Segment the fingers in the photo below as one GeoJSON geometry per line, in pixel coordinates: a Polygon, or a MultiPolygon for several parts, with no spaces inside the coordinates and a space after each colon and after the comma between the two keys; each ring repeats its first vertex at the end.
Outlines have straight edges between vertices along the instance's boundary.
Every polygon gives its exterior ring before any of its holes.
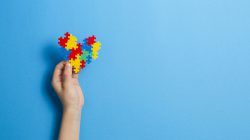
{"type": "Polygon", "coordinates": [[[63,76],[63,86],[65,87],[69,86],[72,82],[72,67],[69,62],[66,62],[64,67],[63,76]]]}
{"type": "Polygon", "coordinates": [[[73,81],[74,86],[75,85],[79,85],[78,77],[78,73],[73,73],[72,77],[73,81]]]}
{"type": "Polygon", "coordinates": [[[77,79],[78,79],[78,73],[73,73],[72,76],[72,78],[77,79]]]}
{"type": "Polygon", "coordinates": [[[54,86],[55,90],[60,90],[61,84],[61,77],[64,66],[64,62],[62,60],[61,62],[57,64],[54,70],[52,81],[52,85],[54,86]]]}

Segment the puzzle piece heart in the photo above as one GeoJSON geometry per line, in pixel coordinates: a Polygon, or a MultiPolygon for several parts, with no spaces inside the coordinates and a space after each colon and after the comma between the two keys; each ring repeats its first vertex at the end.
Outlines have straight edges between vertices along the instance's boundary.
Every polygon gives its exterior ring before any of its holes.
{"type": "Polygon", "coordinates": [[[96,38],[94,35],[84,39],[82,43],[77,43],[77,38],[71,34],[67,32],[64,35],[64,37],[60,37],[58,40],[58,44],[61,46],[62,52],[64,56],[64,59],[70,61],[68,62],[72,65],[74,73],[79,73],[81,69],[84,69],[86,65],[86,63],[89,64],[93,61],[91,60],[94,59],[94,60],[98,58],[98,52],[101,48],[101,44],[100,42],[96,42],[96,38]]]}

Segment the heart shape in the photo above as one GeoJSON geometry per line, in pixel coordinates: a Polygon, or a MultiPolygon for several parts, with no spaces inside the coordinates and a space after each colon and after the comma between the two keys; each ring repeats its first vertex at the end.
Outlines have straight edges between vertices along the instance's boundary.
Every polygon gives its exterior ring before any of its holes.
{"type": "Polygon", "coordinates": [[[100,42],[96,42],[96,38],[94,35],[84,39],[82,43],[77,43],[77,38],[71,34],[67,32],[64,35],[64,37],[60,37],[58,40],[58,44],[61,46],[63,55],[64,55],[64,59],[69,61],[73,68],[73,72],[75,73],[79,73],[82,68],[83,70],[86,66],[86,63],[89,64],[91,63],[92,59],[94,60],[98,58],[98,51],[99,51],[101,47],[101,43],[100,42]]]}

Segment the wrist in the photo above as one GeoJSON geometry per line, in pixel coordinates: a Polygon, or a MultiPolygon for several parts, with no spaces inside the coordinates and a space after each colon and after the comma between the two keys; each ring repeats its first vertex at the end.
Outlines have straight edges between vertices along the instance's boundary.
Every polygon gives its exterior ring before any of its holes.
{"type": "Polygon", "coordinates": [[[71,118],[72,121],[78,121],[76,122],[80,121],[81,117],[81,110],[83,109],[70,107],[65,107],[63,110],[63,116],[67,116],[71,118]]]}
{"type": "Polygon", "coordinates": [[[63,111],[66,112],[66,111],[71,113],[75,113],[76,114],[81,113],[82,109],[82,107],[78,106],[63,106],[63,111]]]}
{"type": "Polygon", "coordinates": [[[80,111],[81,111],[83,106],[81,104],[80,106],[78,102],[62,102],[63,108],[63,110],[74,110],[79,112],[80,111]]]}

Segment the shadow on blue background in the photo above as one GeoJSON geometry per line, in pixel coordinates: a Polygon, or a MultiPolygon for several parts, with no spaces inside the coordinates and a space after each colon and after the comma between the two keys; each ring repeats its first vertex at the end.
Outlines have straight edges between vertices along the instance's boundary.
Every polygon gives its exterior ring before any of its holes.
{"type": "Polygon", "coordinates": [[[58,135],[61,121],[62,110],[62,106],[59,99],[53,89],[51,85],[51,80],[53,73],[54,68],[56,64],[60,62],[62,59],[61,55],[58,52],[58,47],[54,42],[50,42],[49,44],[43,47],[44,49],[42,55],[44,58],[48,67],[44,74],[43,79],[44,77],[42,85],[43,86],[45,90],[44,90],[43,94],[46,94],[45,99],[49,105],[52,109],[55,114],[54,118],[55,120],[53,128],[53,139],[56,140],[58,139],[58,135]]]}

